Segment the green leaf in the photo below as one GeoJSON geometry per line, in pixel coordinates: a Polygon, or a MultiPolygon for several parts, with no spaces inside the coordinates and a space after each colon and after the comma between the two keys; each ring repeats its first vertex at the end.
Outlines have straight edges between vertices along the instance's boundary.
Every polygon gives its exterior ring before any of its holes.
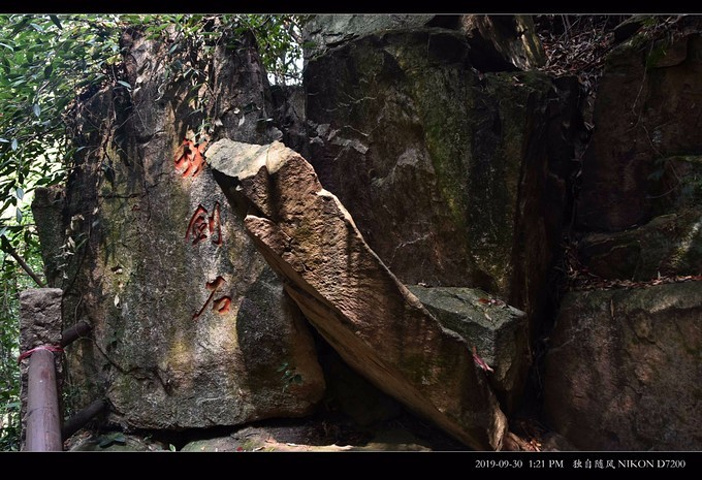
{"type": "Polygon", "coordinates": [[[33,107],[33,112],[34,114],[37,118],[40,117],[41,109],[39,105],[38,104],[34,104],[33,107]]]}
{"type": "Polygon", "coordinates": [[[17,222],[20,223],[22,222],[23,215],[20,208],[18,208],[15,210],[16,218],[17,222]]]}
{"type": "Polygon", "coordinates": [[[12,36],[17,35],[20,31],[24,30],[26,26],[30,21],[31,17],[29,16],[25,16],[22,20],[15,25],[12,30],[12,36]]]}
{"type": "Polygon", "coordinates": [[[54,24],[61,30],[63,30],[63,28],[57,16],[55,15],[49,15],[49,17],[54,24]]]}
{"type": "Polygon", "coordinates": [[[15,191],[15,193],[16,197],[20,200],[22,200],[24,196],[24,192],[23,188],[19,187],[17,187],[15,191]]]}
{"type": "Polygon", "coordinates": [[[132,88],[131,85],[127,82],[125,81],[119,80],[116,82],[123,86],[129,90],[133,89],[132,88]]]}
{"type": "Polygon", "coordinates": [[[17,151],[18,147],[18,143],[16,138],[13,138],[11,142],[11,148],[13,151],[17,151]]]}

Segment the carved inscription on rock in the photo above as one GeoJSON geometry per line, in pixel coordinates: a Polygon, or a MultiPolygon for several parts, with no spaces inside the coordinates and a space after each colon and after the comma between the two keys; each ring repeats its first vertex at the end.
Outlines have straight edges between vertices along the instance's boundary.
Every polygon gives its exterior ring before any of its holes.
{"type": "Polygon", "coordinates": [[[203,142],[197,145],[192,141],[185,139],[177,151],[174,160],[176,170],[183,178],[194,177],[203,169],[205,162],[202,154],[206,147],[207,143],[203,142]]]}
{"type": "Polygon", "coordinates": [[[205,303],[199,311],[193,315],[193,320],[197,320],[205,311],[210,303],[212,304],[212,310],[220,314],[228,313],[231,303],[231,297],[227,296],[224,296],[214,299],[216,294],[222,285],[226,283],[225,279],[221,276],[218,276],[215,280],[206,283],[206,288],[211,291],[209,296],[205,303]]]}
{"type": "Polygon", "coordinates": [[[201,241],[209,237],[214,244],[219,247],[222,243],[220,209],[220,202],[215,202],[211,215],[206,208],[200,204],[191,217],[185,236],[186,241],[192,239],[192,244],[195,245],[201,241]]]}
{"type": "MultiPolygon", "coordinates": [[[[222,246],[221,211],[220,201],[215,201],[209,210],[200,203],[190,217],[187,227],[184,240],[194,246],[208,239],[217,247],[222,246]]],[[[186,138],[176,152],[174,163],[175,170],[183,179],[196,177],[205,168],[205,160],[203,155],[207,142],[205,141],[197,144],[186,138]]],[[[224,287],[227,282],[221,274],[214,279],[205,283],[205,288],[210,292],[207,299],[198,311],[191,317],[196,322],[207,310],[211,305],[211,310],[219,314],[224,314],[230,311],[231,297],[223,293],[224,287]]]]}

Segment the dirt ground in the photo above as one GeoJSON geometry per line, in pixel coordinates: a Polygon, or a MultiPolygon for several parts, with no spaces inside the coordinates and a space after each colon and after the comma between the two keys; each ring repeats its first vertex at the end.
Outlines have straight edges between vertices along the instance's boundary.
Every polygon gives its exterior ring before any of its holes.
{"type": "Polygon", "coordinates": [[[291,419],[265,422],[234,430],[220,428],[213,430],[162,434],[158,436],[144,432],[99,431],[81,430],[65,442],[64,451],[161,451],[166,450],[190,452],[251,452],[255,451],[276,452],[329,452],[352,451],[463,451],[469,449],[435,428],[407,414],[375,425],[359,426],[345,419],[328,418],[291,419]]]}

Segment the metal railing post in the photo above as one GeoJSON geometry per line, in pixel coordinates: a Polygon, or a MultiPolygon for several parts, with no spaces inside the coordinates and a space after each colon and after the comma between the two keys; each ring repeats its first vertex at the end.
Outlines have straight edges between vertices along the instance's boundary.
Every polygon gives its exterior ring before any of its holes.
{"type": "Polygon", "coordinates": [[[19,358],[22,375],[22,423],[23,429],[22,450],[35,451],[63,451],[58,381],[61,373],[61,362],[56,362],[55,353],[62,351],[62,317],[61,312],[62,290],[53,288],[39,288],[20,292],[20,347],[22,352],[19,358]]]}
{"type": "Polygon", "coordinates": [[[29,359],[28,380],[26,442],[25,451],[62,451],[61,420],[58,397],[54,353],[46,349],[39,349],[34,351],[29,359]]]}

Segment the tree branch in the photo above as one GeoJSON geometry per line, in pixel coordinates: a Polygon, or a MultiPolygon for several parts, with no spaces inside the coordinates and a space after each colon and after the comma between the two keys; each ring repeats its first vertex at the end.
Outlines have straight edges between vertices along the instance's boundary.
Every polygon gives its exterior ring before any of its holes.
{"type": "Polygon", "coordinates": [[[31,278],[36,282],[39,287],[43,288],[46,286],[39,276],[35,273],[32,269],[8,242],[7,242],[4,249],[7,253],[13,257],[31,278]]]}

